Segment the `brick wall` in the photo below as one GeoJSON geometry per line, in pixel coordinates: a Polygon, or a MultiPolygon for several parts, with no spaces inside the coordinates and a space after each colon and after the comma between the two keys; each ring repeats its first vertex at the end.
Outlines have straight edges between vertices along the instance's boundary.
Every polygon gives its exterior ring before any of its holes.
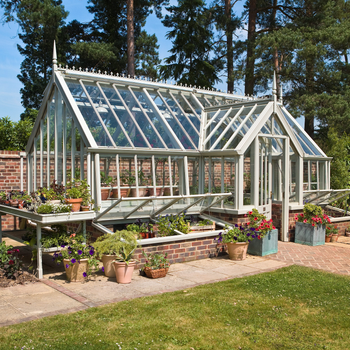
{"type": "MultiPolygon", "coordinates": [[[[0,151],[0,191],[20,190],[20,180],[21,176],[20,167],[20,151],[0,151]]],[[[19,219],[9,215],[5,215],[7,216],[2,216],[1,226],[3,231],[10,230],[14,230],[19,229],[19,219]]],[[[23,160],[23,188],[26,189],[26,158],[24,155],[23,160]]]]}

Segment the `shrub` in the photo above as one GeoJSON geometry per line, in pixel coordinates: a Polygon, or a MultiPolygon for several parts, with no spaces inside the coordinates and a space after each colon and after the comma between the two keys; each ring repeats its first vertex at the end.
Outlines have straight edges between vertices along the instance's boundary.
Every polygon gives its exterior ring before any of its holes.
{"type": "Polygon", "coordinates": [[[1,244],[0,242],[0,269],[4,274],[7,278],[14,278],[16,277],[16,273],[21,269],[21,262],[18,256],[19,250],[20,249],[14,249],[12,245],[6,246],[6,242],[2,242],[1,244]]]}

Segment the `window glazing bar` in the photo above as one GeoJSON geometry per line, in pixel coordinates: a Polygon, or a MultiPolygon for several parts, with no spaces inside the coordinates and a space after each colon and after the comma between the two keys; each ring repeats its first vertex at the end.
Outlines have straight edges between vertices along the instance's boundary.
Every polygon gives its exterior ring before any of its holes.
{"type": "Polygon", "coordinates": [[[181,91],[180,95],[181,95],[183,99],[192,111],[195,116],[196,116],[199,121],[201,120],[200,118],[193,107],[181,91]]]}

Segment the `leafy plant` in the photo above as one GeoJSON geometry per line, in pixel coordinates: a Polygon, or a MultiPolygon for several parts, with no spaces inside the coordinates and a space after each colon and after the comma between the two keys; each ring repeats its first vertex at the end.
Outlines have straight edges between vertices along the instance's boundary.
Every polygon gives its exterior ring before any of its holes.
{"type": "Polygon", "coordinates": [[[55,214],[60,213],[64,213],[71,212],[71,205],[67,205],[61,204],[57,205],[49,203],[46,203],[42,204],[38,207],[36,212],[39,214],[48,214],[52,213],[55,214]]]}
{"type": "Polygon", "coordinates": [[[149,269],[155,270],[163,268],[169,268],[170,264],[168,260],[167,259],[167,253],[163,254],[155,253],[147,254],[143,251],[142,253],[146,260],[145,264],[142,270],[146,268],[151,268],[149,269]]]}
{"type": "Polygon", "coordinates": [[[134,224],[130,224],[127,226],[127,230],[139,233],[153,232],[153,226],[150,222],[144,223],[139,219],[137,219],[134,224]]]}
{"type": "Polygon", "coordinates": [[[260,239],[261,238],[262,238],[270,231],[275,228],[272,223],[272,219],[268,220],[267,222],[266,217],[266,216],[262,214],[261,215],[255,207],[253,210],[248,212],[245,216],[249,217],[249,222],[245,226],[249,229],[254,229],[253,231],[259,232],[260,239]]]}
{"type": "Polygon", "coordinates": [[[101,185],[106,187],[112,185],[112,184],[114,181],[113,177],[111,176],[109,176],[102,171],[100,173],[100,181],[101,185]]]}
{"type": "Polygon", "coordinates": [[[121,180],[123,184],[126,184],[130,186],[135,184],[136,180],[135,176],[133,175],[131,171],[125,170],[123,174],[120,177],[121,180]]]}
{"type": "Polygon", "coordinates": [[[217,239],[218,243],[230,243],[245,242],[249,242],[255,238],[259,238],[260,237],[258,233],[257,232],[256,233],[254,228],[249,228],[241,226],[240,226],[236,224],[235,227],[223,232],[220,232],[218,237],[217,239]]]}
{"type": "Polygon", "coordinates": [[[190,231],[189,222],[190,221],[185,219],[185,211],[184,213],[177,215],[167,215],[163,217],[158,216],[158,225],[159,235],[162,236],[169,236],[174,235],[176,234],[175,230],[177,230],[181,232],[186,234],[190,231]]]}
{"type": "Polygon", "coordinates": [[[208,219],[204,219],[206,220],[202,220],[197,223],[197,226],[204,226],[213,225],[213,221],[212,221],[208,219]]]}
{"type": "Polygon", "coordinates": [[[337,235],[339,232],[339,230],[336,225],[327,225],[326,228],[326,235],[327,237],[333,235],[337,235]]]}
{"type": "Polygon", "coordinates": [[[120,230],[122,231],[117,231],[113,234],[106,234],[97,238],[96,242],[92,243],[99,257],[103,255],[115,255],[119,254],[123,247],[129,246],[135,249],[138,245],[137,238],[133,231],[125,230],[120,230]]]}

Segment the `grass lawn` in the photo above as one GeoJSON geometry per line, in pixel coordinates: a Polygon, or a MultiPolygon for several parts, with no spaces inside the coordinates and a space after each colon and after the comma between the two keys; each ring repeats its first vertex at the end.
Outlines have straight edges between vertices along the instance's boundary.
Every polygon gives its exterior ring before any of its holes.
{"type": "Polygon", "coordinates": [[[91,309],[75,313],[44,318],[39,320],[1,328],[0,335],[0,349],[124,349],[137,350],[150,349],[185,349],[189,350],[210,349],[343,349],[350,349],[350,277],[331,274],[299,266],[291,266],[273,272],[206,285],[182,291],[147,297],[91,309]]]}

